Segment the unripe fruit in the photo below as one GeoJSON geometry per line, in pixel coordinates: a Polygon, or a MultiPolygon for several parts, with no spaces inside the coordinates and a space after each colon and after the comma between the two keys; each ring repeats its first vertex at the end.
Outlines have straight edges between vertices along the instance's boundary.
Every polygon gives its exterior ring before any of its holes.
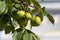
{"type": "Polygon", "coordinates": [[[36,16],[35,20],[38,25],[39,23],[40,25],[41,21],[40,17],[36,16]]]}
{"type": "Polygon", "coordinates": [[[27,11],[25,15],[27,19],[31,19],[32,17],[32,15],[28,12],[27,11]]]}
{"type": "Polygon", "coordinates": [[[39,26],[41,22],[41,21],[40,17],[36,16],[34,16],[31,21],[32,26],[39,26]]]}
{"type": "Polygon", "coordinates": [[[18,11],[17,12],[18,16],[20,17],[24,17],[25,13],[25,11],[20,10],[18,11]]]}

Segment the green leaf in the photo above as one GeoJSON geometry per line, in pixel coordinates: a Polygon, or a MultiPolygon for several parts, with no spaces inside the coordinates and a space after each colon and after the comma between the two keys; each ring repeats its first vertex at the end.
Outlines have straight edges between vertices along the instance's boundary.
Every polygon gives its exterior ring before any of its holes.
{"type": "Polygon", "coordinates": [[[23,36],[23,40],[32,40],[32,36],[31,32],[27,31],[26,30],[23,36]]]}
{"type": "Polygon", "coordinates": [[[31,4],[31,0],[26,0],[26,2],[29,6],[31,4]]]}
{"type": "Polygon", "coordinates": [[[36,34],[29,30],[27,30],[28,32],[32,34],[32,40],[34,39],[35,40],[40,40],[40,39],[36,34]]]}
{"type": "Polygon", "coordinates": [[[14,27],[9,24],[10,18],[11,17],[7,14],[3,14],[1,15],[0,16],[0,30],[1,32],[4,28],[5,30],[6,35],[7,34],[11,32],[13,28],[14,30],[14,27]],[[7,25],[9,26],[6,26],[7,25]]]}
{"type": "Polygon", "coordinates": [[[1,21],[6,24],[10,19],[10,18],[9,14],[4,14],[2,15],[3,17],[1,21]]]}
{"type": "Polygon", "coordinates": [[[42,10],[40,4],[36,1],[38,0],[31,0],[34,6],[37,11],[40,10],[41,11],[42,10]]]}
{"type": "Polygon", "coordinates": [[[37,12],[36,8],[35,10],[34,8],[32,11],[31,9],[31,14],[33,14],[37,12]]]}
{"type": "Polygon", "coordinates": [[[32,32],[30,30],[26,30],[23,36],[23,40],[33,40],[34,37],[34,40],[39,40],[37,36],[38,35],[36,35],[32,32]]]}
{"type": "Polygon", "coordinates": [[[15,31],[13,34],[12,39],[14,40],[18,40],[17,37],[18,33],[15,31]]]}
{"type": "Polygon", "coordinates": [[[4,30],[3,29],[3,27],[5,24],[1,21],[3,17],[4,16],[0,15],[0,31],[4,30]]]}
{"type": "Polygon", "coordinates": [[[25,5],[16,3],[15,5],[14,3],[14,7],[18,9],[19,10],[24,10],[24,6],[25,5]]]}
{"type": "Polygon", "coordinates": [[[42,8],[41,7],[37,1],[38,0],[31,0],[34,6],[34,7],[38,9],[38,8],[42,8]]]}
{"type": "Polygon", "coordinates": [[[43,16],[46,16],[47,14],[44,6],[42,9],[42,12],[43,16]]]}
{"type": "Polygon", "coordinates": [[[52,24],[54,24],[54,20],[55,21],[52,15],[51,15],[45,10],[45,6],[44,8],[43,6],[42,11],[43,16],[47,16],[49,20],[52,24]]]}
{"type": "Polygon", "coordinates": [[[5,1],[0,1],[0,14],[4,12],[6,8],[6,4],[5,1]]]}
{"type": "Polygon", "coordinates": [[[14,26],[13,26],[8,23],[7,25],[6,23],[5,30],[5,34],[9,34],[9,33],[14,31],[15,27],[14,29],[14,26]]]}
{"type": "Polygon", "coordinates": [[[19,29],[14,32],[12,37],[14,37],[11,39],[16,40],[22,40],[22,35],[24,34],[24,30],[23,30],[19,28],[19,29]]]}
{"type": "Polygon", "coordinates": [[[8,14],[3,14],[1,15],[0,16],[0,31],[2,31],[5,26],[8,22],[10,18],[9,18],[8,14]]]}
{"type": "Polygon", "coordinates": [[[33,39],[34,40],[38,40],[37,36],[34,34],[32,35],[33,39]]]}
{"type": "Polygon", "coordinates": [[[12,30],[11,31],[11,26],[6,26],[5,29],[5,34],[7,34],[11,32],[12,30]]]}
{"type": "Polygon", "coordinates": [[[6,25],[1,22],[0,23],[0,30],[1,32],[4,28],[4,25],[6,25]]]}
{"type": "Polygon", "coordinates": [[[20,4],[15,4],[15,7],[18,8],[20,7],[20,4]]]}
{"type": "Polygon", "coordinates": [[[23,29],[24,30],[21,29],[17,29],[20,31],[16,31],[14,32],[12,38],[13,36],[13,40],[33,40],[34,37],[34,40],[39,40],[39,37],[29,30],[25,29],[27,30],[23,29]]]}
{"type": "Polygon", "coordinates": [[[24,10],[24,5],[22,4],[20,4],[20,10],[24,10]]]}
{"type": "Polygon", "coordinates": [[[53,17],[54,16],[52,16],[46,12],[48,14],[46,15],[51,23],[54,24],[54,20],[55,21],[53,17]]]}

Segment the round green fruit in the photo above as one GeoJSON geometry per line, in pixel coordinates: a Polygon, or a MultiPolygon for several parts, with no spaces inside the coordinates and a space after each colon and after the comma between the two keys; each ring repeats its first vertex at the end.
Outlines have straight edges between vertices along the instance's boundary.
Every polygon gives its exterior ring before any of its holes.
{"type": "Polygon", "coordinates": [[[39,26],[41,22],[41,21],[40,17],[36,16],[34,16],[31,21],[32,26],[39,26]]]}
{"type": "Polygon", "coordinates": [[[36,16],[35,20],[38,25],[39,23],[40,25],[41,21],[40,17],[36,16]]]}
{"type": "Polygon", "coordinates": [[[17,12],[18,16],[20,17],[24,17],[25,13],[25,11],[20,10],[18,11],[17,12]]]}
{"type": "Polygon", "coordinates": [[[27,19],[31,19],[32,17],[32,15],[28,12],[27,11],[25,15],[27,19]]]}

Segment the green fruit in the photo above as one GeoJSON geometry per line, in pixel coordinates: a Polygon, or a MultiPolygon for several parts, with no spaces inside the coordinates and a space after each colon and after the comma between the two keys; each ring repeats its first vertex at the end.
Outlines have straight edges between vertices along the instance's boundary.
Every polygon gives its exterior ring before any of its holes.
{"type": "Polygon", "coordinates": [[[41,22],[41,21],[40,17],[36,16],[34,16],[31,21],[32,26],[39,26],[41,22]]]}
{"type": "Polygon", "coordinates": [[[28,12],[27,11],[25,15],[27,19],[31,19],[32,17],[32,15],[28,12]]]}
{"type": "Polygon", "coordinates": [[[17,12],[17,13],[20,18],[23,17],[24,17],[25,13],[25,11],[20,10],[18,11],[17,12]]]}
{"type": "Polygon", "coordinates": [[[40,25],[41,21],[40,17],[36,16],[35,20],[38,25],[39,23],[40,25]]]}

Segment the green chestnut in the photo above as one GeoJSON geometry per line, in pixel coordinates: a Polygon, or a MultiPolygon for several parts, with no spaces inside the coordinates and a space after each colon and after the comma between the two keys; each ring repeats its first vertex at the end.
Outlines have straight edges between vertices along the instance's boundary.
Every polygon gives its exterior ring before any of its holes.
{"type": "Polygon", "coordinates": [[[17,13],[20,18],[24,17],[25,13],[25,11],[20,10],[18,11],[17,12],[17,13]]]}
{"type": "Polygon", "coordinates": [[[41,22],[41,21],[40,17],[36,16],[34,16],[31,21],[32,26],[39,26],[41,22]]]}
{"type": "Polygon", "coordinates": [[[31,19],[32,17],[32,15],[28,12],[27,11],[25,15],[27,19],[31,19]]]}

